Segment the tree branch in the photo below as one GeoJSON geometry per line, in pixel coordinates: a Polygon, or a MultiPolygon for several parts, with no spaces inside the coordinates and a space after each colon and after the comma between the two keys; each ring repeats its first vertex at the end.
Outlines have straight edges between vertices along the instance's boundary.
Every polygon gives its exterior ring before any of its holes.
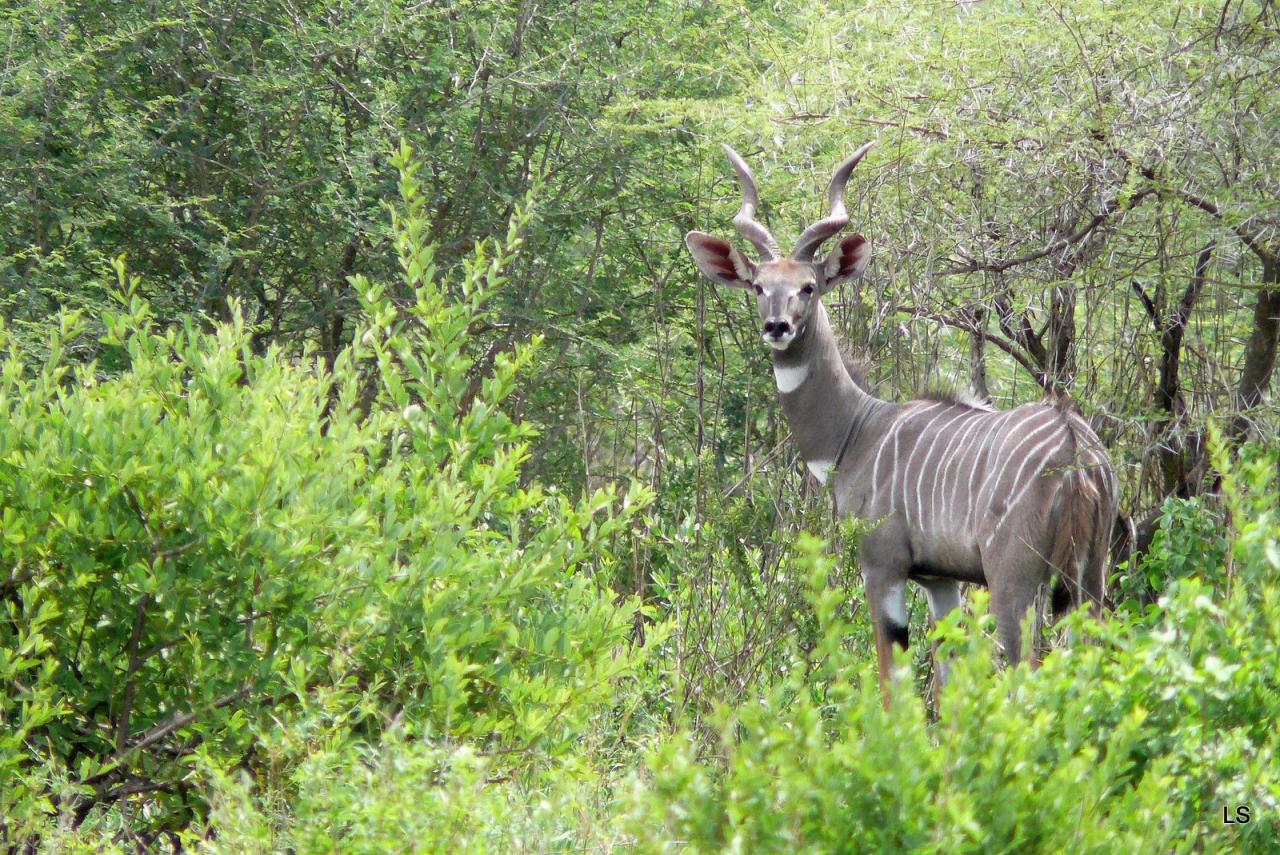
{"type": "Polygon", "coordinates": [[[914,307],[901,305],[896,307],[896,311],[907,313],[911,318],[929,320],[958,328],[977,336],[1003,350],[1028,372],[1039,386],[1046,391],[1050,389],[1046,374],[1038,368],[1028,356],[1020,351],[1013,342],[991,333],[964,319],[930,312],[914,307]]]}
{"type": "Polygon", "coordinates": [[[1147,313],[1155,325],[1158,331],[1163,327],[1160,310],[1154,303],[1141,284],[1136,279],[1131,281],[1131,286],[1143,305],[1147,313]]]}
{"type": "Polygon", "coordinates": [[[113,772],[120,762],[130,755],[148,748],[196,720],[205,712],[222,708],[246,697],[250,691],[248,686],[216,699],[209,707],[174,715],[143,733],[136,736],[136,741],[124,748],[113,753],[104,763],[104,769],[86,779],[82,783],[91,784],[100,782],[113,772]]]}
{"type": "Polygon", "coordinates": [[[1143,188],[1122,206],[1118,197],[1108,201],[1099,213],[1095,214],[1087,223],[1074,233],[1051,243],[1039,250],[1018,257],[990,262],[981,262],[975,259],[968,264],[934,272],[938,276],[944,276],[980,272],[1001,272],[1040,259],[1081,241],[1092,233],[1096,228],[1121,209],[1132,209],[1144,198],[1155,193],[1154,188],[1143,188]]]}

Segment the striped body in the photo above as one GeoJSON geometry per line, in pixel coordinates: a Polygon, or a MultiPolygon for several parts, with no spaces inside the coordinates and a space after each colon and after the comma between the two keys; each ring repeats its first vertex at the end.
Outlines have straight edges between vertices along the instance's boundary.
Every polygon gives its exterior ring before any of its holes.
{"type": "Polygon", "coordinates": [[[876,432],[845,454],[836,500],[838,510],[872,521],[896,516],[902,520],[915,565],[934,567],[936,574],[984,584],[983,555],[1012,536],[1049,555],[1058,494],[1083,489],[1099,497],[1114,494],[1114,478],[1102,446],[1088,425],[1075,413],[1044,403],[1026,405],[1001,413],[952,401],[916,401],[882,409],[876,432]]]}
{"type": "Polygon", "coordinates": [[[861,563],[872,610],[883,640],[906,644],[905,582],[914,581],[924,588],[933,617],[939,618],[960,602],[959,582],[988,585],[1003,644],[1011,660],[1020,657],[1019,625],[1040,586],[1058,577],[1058,599],[1071,606],[1086,602],[1099,608],[1103,597],[1110,528],[1116,509],[1116,481],[1103,446],[1087,423],[1071,409],[1059,404],[1035,403],[1000,412],[952,400],[917,400],[902,404],[879,400],[853,381],[845,367],[824,307],[816,304],[788,349],[773,353],[775,379],[782,405],[809,471],[833,487],[837,512],[877,523],[862,545],[861,563]]]}

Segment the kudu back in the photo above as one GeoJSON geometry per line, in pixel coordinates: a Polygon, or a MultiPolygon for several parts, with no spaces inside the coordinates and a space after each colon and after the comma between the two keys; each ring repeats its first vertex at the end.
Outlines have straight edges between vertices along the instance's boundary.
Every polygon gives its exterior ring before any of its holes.
{"type": "Polygon", "coordinates": [[[961,581],[987,585],[1002,647],[1011,664],[1021,659],[1020,628],[1042,584],[1054,582],[1054,615],[1085,602],[1098,611],[1103,600],[1109,535],[1116,508],[1116,480],[1105,450],[1089,425],[1066,404],[1045,402],[999,411],[954,400],[919,400],[898,404],[875,398],[851,379],[820,298],[834,287],[857,279],[867,267],[871,245],[859,234],[845,235],[823,259],[814,258],[820,246],[849,223],[842,197],[851,172],[872,145],[868,142],[836,169],[828,188],[829,215],[805,229],[789,256],[783,256],[773,235],[756,217],[759,201],[754,178],[740,155],[724,146],[742,189],[742,205],[733,223],[760,255],[756,261],[725,240],[695,230],[684,239],[701,272],[718,284],[746,289],[757,295],[763,342],[770,347],[781,405],[806,466],[819,481],[832,484],[837,512],[874,522],[874,529],[861,541],[860,562],[874,626],[881,683],[887,683],[894,644],[907,647],[906,582],[922,586],[935,622],[959,604],[961,581]]]}

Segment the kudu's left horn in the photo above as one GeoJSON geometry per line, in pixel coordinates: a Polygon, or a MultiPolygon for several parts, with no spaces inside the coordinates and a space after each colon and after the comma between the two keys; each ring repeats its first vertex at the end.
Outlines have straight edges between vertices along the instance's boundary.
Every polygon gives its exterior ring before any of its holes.
{"type": "Polygon", "coordinates": [[[800,261],[811,261],[815,253],[822,243],[846,226],[849,220],[843,199],[844,191],[852,171],[861,159],[875,144],[874,140],[866,143],[836,169],[829,184],[828,195],[829,212],[828,216],[810,225],[799,238],[791,254],[791,258],[800,261]]]}

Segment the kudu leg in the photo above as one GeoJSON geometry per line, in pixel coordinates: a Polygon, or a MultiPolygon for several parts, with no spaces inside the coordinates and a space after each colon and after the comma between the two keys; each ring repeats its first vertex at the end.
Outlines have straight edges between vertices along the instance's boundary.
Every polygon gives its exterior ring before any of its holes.
{"type": "Polygon", "coordinates": [[[879,683],[886,708],[889,703],[889,684],[892,678],[892,670],[894,658],[894,645],[898,644],[905,651],[907,642],[907,629],[902,628],[899,636],[892,626],[881,620],[875,618],[873,608],[873,624],[876,647],[879,683]]]}
{"type": "MultiPolygon", "coordinates": [[[[926,595],[931,619],[935,625],[961,603],[960,583],[954,580],[932,578],[918,580],[926,595]]],[[[949,676],[949,663],[938,656],[936,640],[932,646],[932,656],[938,689],[946,683],[949,676]]]]}
{"type": "Polygon", "coordinates": [[[889,703],[889,683],[892,677],[894,644],[906,651],[909,639],[905,594],[909,563],[905,537],[900,520],[889,520],[863,539],[860,549],[860,562],[875,635],[879,679],[885,705],[889,703]]]}
{"type": "Polygon", "coordinates": [[[1048,544],[1032,545],[1021,531],[1014,529],[1002,533],[982,556],[989,584],[991,607],[1007,663],[1012,667],[1025,659],[1032,668],[1037,667],[1037,638],[1040,632],[1038,615],[1029,622],[1030,636],[1023,648],[1023,625],[1031,614],[1041,588],[1050,579],[1050,566],[1045,556],[1048,552],[1048,544]]]}
{"type": "Polygon", "coordinates": [[[903,650],[907,650],[909,639],[905,602],[906,576],[881,574],[869,569],[864,564],[864,576],[875,638],[879,680],[886,707],[889,701],[889,684],[892,677],[895,645],[903,650]]]}
{"type": "Polygon", "coordinates": [[[991,606],[995,617],[997,630],[1008,664],[1015,665],[1023,660],[1023,624],[1029,625],[1030,634],[1026,646],[1026,660],[1033,669],[1038,667],[1037,647],[1038,623],[1031,609],[1035,605],[1038,589],[1046,572],[1038,567],[1022,575],[1011,574],[1012,578],[1004,578],[991,584],[991,606]]]}

